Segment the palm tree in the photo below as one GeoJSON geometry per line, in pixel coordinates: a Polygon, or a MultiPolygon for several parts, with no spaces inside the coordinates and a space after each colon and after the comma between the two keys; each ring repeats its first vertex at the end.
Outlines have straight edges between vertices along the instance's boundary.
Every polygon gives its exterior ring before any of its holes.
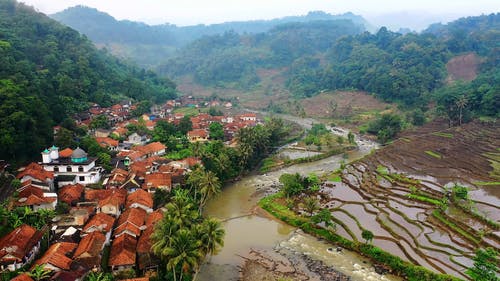
{"type": "Polygon", "coordinates": [[[210,254],[212,257],[219,249],[219,248],[224,246],[224,241],[225,231],[222,227],[221,223],[218,219],[214,218],[205,219],[201,225],[201,235],[200,239],[202,243],[203,251],[206,254],[210,254]]]}
{"type": "Polygon", "coordinates": [[[468,104],[468,100],[466,96],[464,95],[463,95],[459,97],[458,98],[456,102],[457,103],[455,103],[459,111],[459,126],[463,125],[462,124],[463,114],[463,110],[466,106],[468,104]]]}
{"type": "Polygon", "coordinates": [[[37,265],[27,274],[36,281],[44,280],[49,278],[51,274],[51,272],[50,270],[46,270],[43,265],[37,265]]]}
{"type": "Polygon", "coordinates": [[[306,197],[304,200],[304,207],[305,209],[309,214],[311,217],[315,211],[319,208],[318,201],[319,200],[314,197],[306,197]]]}
{"type": "Polygon", "coordinates": [[[221,184],[218,177],[211,171],[206,171],[200,181],[200,188],[201,198],[199,208],[199,213],[201,213],[201,211],[208,199],[221,192],[221,184]]]}
{"type": "Polygon", "coordinates": [[[193,232],[188,229],[180,229],[172,239],[170,247],[166,247],[162,253],[168,260],[166,267],[173,272],[174,278],[175,281],[177,280],[176,275],[176,270],[179,265],[181,268],[180,277],[179,281],[181,281],[184,273],[187,272],[198,269],[199,263],[203,255],[201,249],[200,241],[195,239],[193,232]]]}
{"type": "Polygon", "coordinates": [[[186,197],[180,196],[175,195],[172,199],[173,200],[164,206],[167,210],[165,213],[167,217],[168,217],[176,224],[181,228],[184,227],[188,227],[195,221],[200,217],[198,213],[191,202],[190,198],[186,197]]]}

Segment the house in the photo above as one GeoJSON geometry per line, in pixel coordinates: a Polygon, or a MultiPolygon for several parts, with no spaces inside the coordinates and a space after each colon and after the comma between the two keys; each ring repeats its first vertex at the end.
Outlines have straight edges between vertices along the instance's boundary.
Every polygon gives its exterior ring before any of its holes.
{"type": "Polygon", "coordinates": [[[146,156],[146,158],[154,156],[160,156],[165,154],[166,152],[166,146],[159,142],[154,142],[147,144],[148,145],[134,147],[133,150],[138,151],[142,153],[146,156]]]}
{"type": "Polygon", "coordinates": [[[77,205],[76,204],[81,201],[83,193],[84,187],[83,185],[79,184],[76,184],[72,185],[66,185],[59,189],[58,196],[58,200],[66,203],[71,206],[77,205]]]}
{"type": "Polygon", "coordinates": [[[135,132],[128,136],[127,140],[124,141],[124,143],[127,143],[133,145],[143,145],[147,143],[150,140],[147,135],[139,135],[139,134],[135,132]]]}
{"type": "Polygon", "coordinates": [[[257,117],[255,113],[244,113],[246,114],[242,114],[238,116],[241,121],[251,121],[255,122],[257,121],[257,117]]]}
{"type": "Polygon", "coordinates": [[[73,260],[69,257],[78,246],[76,243],[60,242],[58,243],[52,244],[49,248],[40,259],[36,260],[34,266],[39,265],[43,266],[43,268],[50,271],[57,272],[63,270],[69,270],[73,260]]]}
{"type": "Polygon", "coordinates": [[[122,189],[111,189],[108,196],[100,200],[99,199],[97,213],[103,213],[117,217],[120,215],[122,207],[125,203],[127,191],[122,189]]]}
{"type": "MultiPolygon", "coordinates": [[[[44,170],[53,173],[56,177],[60,177],[64,179],[64,182],[71,182],[70,178],[74,178],[73,182],[82,184],[84,185],[97,183],[101,177],[102,168],[96,167],[95,163],[97,158],[93,157],[89,158],[86,152],[79,147],[74,150],[69,158],[61,158],[57,147],[53,146],[52,148],[44,150],[42,153],[42,163],[44,170]]],[[[58,186],[62,186],[66,184],[61,184],[61,179],[58,186]]]]}
{"type": "Polygon", "coordinates": [[[94,136],[97,138],[105,138],[109,136],[111,132],[110,130],[102,129],[96,129],[94,133],[94,136]]]}
{"type": "Polygon", "coordinates": [[[95,231],[103,233],[106,237],[105,244],[109,244],[109,243],[111,236],[111,231],[115,221],[115,218],[106,214],[102,213],[98,213],[89,220],[82,230],[82,236],[85,236],[95,231]]]}
{"type": "Polygon", "coordinates": [[[170,191],[172,186],[172,175],[169,173],[160,173],[156,173],[146,174],[142,188],[148,190],[160,189],[164,189],[170,191]]]}
{"type": "Polygon", "coordinates": [[[62,229],[58,231],[62,231],[67,227],[75,226],[76,227],[82,227],[88,220],[90,216],[90,214],[89,210],[85,208],[74,207],[70,209],[69,214],[64,214],[55,216],[53,220],[56,226],[61,228],[62,229]]]}
{"type": "Polygon", "coordinates": [[[151,194],[141,189],[139,189],[127,195],[126,208],[140,208],[144,210],[148,213],[151,213],[153,210],[153,198],[151,194]]]}
{"type": "Polygon", "coordinates": [[[127,234],[132,236],[136,238],[141,235],[141,231],[145,228],[144,225],[146,218],[147,214],[145,210],[136,208],[129,208],[124,211],[120,216],[116,227],[114,231],[114,236],[115,238],[122,235],[127,234]]]}
{"type": "MultiPolygon", "coordinates": [[[[16,178],[23,182],[29,181],[29,180],[33,181],[37,181],[47,183],[49,190],[53,190],[54,172],[46,171],[43,166],[33,162],[26,167],[20,169],[18,174],[16,178]]],[[[47,149],[46,152],[50,153],[47,149]]]]}
{"type": "Polygon", "coordinates": [[[188,140],[192,143],[195,142],[204,142],[208,141],[209,134],[208,134],[207,130],[203,129],[195,129],[193,130],[188,132],[187,135],[188,140]]]}
{"type": "Polygon", "coordinates": [[[97,137],[95,138],[97,142],[101,147],[108,148],[109,150],[116,151],[118,150],[119,142],[120,141],[107,137],[97,137]]]}
{"type": "Polygon", "coordinates": [[[33,261],[40,248],[40,243],[43,233],[28,225],[23,224],[0,239],[0,269],[5,270],[14,271],[33,261]]]}
{"type": "Polygon", "coordinates": [[[136,250],[137,240],[132,236],[128,234],[124,234],[114,239],[111,248],[110,256],[108,264],[113,271],[120,271],[128,269],[132,269],[135,265],[136,261],[136,250]]]}
{"type": "Polygon", "coordinates": [[[55,193],[46,192],[38,187],[31,185],[22,188],[18,196],[19,198],[15,205],[20,207],[27,206],[31,209],[35,211],[42,209],[51,210],[55,210],[55,206],[57,205],[57,194],[55,193]]]}
{"type": "Polygon", "coordinates": [[[74,262],[82,266],[88,270],[95,269],[99,269],[101,263],[102,251],[105,245],[106,239],[105,235],[100,232],[95,231],[84,237],[81,240],[73,255],[74,262]]]}

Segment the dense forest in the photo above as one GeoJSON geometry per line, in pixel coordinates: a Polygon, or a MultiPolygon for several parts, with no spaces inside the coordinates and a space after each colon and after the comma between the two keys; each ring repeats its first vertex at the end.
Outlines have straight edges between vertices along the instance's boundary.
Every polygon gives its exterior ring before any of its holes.
{"type": "Polygon", "coordinates": [[[90,102],[95,102],[105,106],[110,106],[115,102],[126,98],[138,101],[145,100],[159,102],[176,96],[175,84],[168,79],[160,78],[155,74],[124,63],[104,51],[97,50],[90,41],[76,31],[53,20],[29,7],[12,0],[0,0],[0,159],[22,161],[36,156],[45,147],[52,141],[52,126],[74,113],[87,108],[90,102]]]}
{"type": "Polygon", "coordinates": [[[326,51],[339,37],[357,34],[363,31],[362,27],[354,24],[348,20],[335,20],[333,21],[316,21],[301,23],[290,23],[279,25],[265,33],[261,33],[253,35],[240,35],[234,32],[227,32],[221,35],[207,36],[195,41],[180,50],[177,56],[169,60],[158,69],[161,74],[178,76],[193,74],[196,82],[205,85],[224,85],[225,83],[236,82],[240,87],[247,88],[259,82],[255,69],[260,67],[267,68],[279,68],[287,66],[310,56],[326,51]]]}
{"type": "Polygon", "coordinates": [[[434,25],[420,34],[412,33],[402,34],[390,31],[383,27],[375,33],[363,32],[355,25],[346,21],[323,21],[280,25],[267,32],[253,35],[241,35],[230,33],[202,38],[188,45],[159,69],[160,73],[178,76],[194,73],[194,81],[203,85],[239,87],[245,89],[258,84],[257,69],[281,69],[286,79],[285,87],[297,98],[310,97],[329,90],[350,89],[362,90],[374,94],[385,101],[398,103],[406,107],[419,108],[425,111],[430,101],[437,102],[444,114],[452,119],[457,119],[458,107],[454,105],[461,95],[468,101],[463,110],[480,115],[498,116],[499,100],[499,37],[500,13],[461,19],[446,25],[434,25]],[[459,86],[445,81],[447,76],[446,64],[451,58],[467,53],[475,53],[481,57],[479,75],[473,82],[459,86]]]}
{"type": "Polygon", "coordinates": [[[176,49],[184,46],[201,37],[221,34],[232,31],[238,34],[253,34],[266,32],[281,24],[296,22],[307,22],[323,20],[337,20],[341,19],[350,20],[362,28],[373,29],[362,17],[351,13],[332,15],[319,11],[310,13],[304,16],[292,16],[270,20],[261,20],[234,22],[206,25],[202,24],[190,26],[178,26],[170,24],[152,25],[124,20],[119,21],[107,14],[92,8],[81,6],[75,6],[50,16],[86,35],[99,46],[103,46],[109,49],[115,54],[129,58],[140,65],[146,67],[154,68],[168,56],[173,55],[176,49]]]}

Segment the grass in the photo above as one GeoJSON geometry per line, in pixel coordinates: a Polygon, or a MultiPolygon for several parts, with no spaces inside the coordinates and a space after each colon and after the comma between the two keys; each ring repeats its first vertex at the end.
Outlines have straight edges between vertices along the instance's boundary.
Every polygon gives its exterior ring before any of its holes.
{"type": "Polygon", "coordinates": [[[409,194],[406,196],[410,199],[416,200],[429,203],[437,206],[441,206],[443,205],[442,201],[434,198],[427,197],[427,196],[413,194],[409,194]]]}
{"type": "Polygon", "coordinates": [[[428,150],[426,151],[425,152],[425,153],[435,158],[440,159],[443,157],[438,153],[428,150]]]}
{"type": "Polygon", "coordinates": [[[336,174],[332,174],[328,179],[329,181],[334,182],[341,182],[341,178],[340,175],[336,174]]]}
{"type": "Polygon", "coordinates": [[[389,173],[388,168],[381,165],[378,165],[377,168],[377,172],[382,175],[387,175],[389,173]]]}
{"type": "Polygon", "coordinates": [[[447,138],[453,138],[454,136],[454,135],[450,133],[439,132],[436,132],[432,133],[432,135],[439,136],[447,138]]]}

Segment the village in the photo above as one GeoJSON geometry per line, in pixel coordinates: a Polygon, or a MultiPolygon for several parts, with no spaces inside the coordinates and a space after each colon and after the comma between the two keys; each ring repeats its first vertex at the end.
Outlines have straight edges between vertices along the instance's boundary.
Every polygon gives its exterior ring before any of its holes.
{"type": "MultiPolygon", "coordinates": [[[[151,132],[159,121],[176,125],[183,120],[189,120],[192,126],[185,136],[190,143],[206,142],[211,139],[209,125],[219,123],[223,129],[223,141],[226,146],[235,146],[235,134],[242,128],[254,126],[261,122],[254,113],[212,115],[207,113],[191,115],[175,112],[176,108],[191,108],[199,112],[198,107],[231,109],[231,102],[197,101],[187,97],[177,100],[171,100],[162,105],[151,107],[149,112],[134,118],[132,113],[138,106],[127,101],[105,108],[93,103],[88,111],[74,115],[76,125],[91,128],[92,121],[105,116],[110,125],[108,129],[96,128],[87,130],[101,148],[107,149],[113,157],[107,170],[99,165],[98,157],[92,156],[78,145],[74,147],[58,147],[54,145],[42,151],[37,161],[19,169],[16,178],[20,184],[6,203],[12,208],[23,208],[28,212],[51,212],[56,215],[49,222],[38,229],[22,222],[0,239],[0,267],[2,271],[24,271],[43,270],[50,275],[49,280],[82,280],[91,272],[109,272],[122,280],[146,281],[158,271],[159,259],[151,250],[154,227],[163,217],[165,210],[155,199],[155,194],[168,194],[173,188],[184,186],[185,178],[194,167],[203,165],[201,159],[193,156],[173,160],[168,158],[169,147],[160,142],[152,140],[151,132]],[[129,132],[130,124],[141,124],[147,128],[147,132],[129,132]],[[129,279],[138,276],[145,277],[129,279]]],[[[28,273],[17,275],[13,280],[34,280],[28,273]]],[[[54,132],[55,138],[63,127],[55,125],[54,132]]]]}

